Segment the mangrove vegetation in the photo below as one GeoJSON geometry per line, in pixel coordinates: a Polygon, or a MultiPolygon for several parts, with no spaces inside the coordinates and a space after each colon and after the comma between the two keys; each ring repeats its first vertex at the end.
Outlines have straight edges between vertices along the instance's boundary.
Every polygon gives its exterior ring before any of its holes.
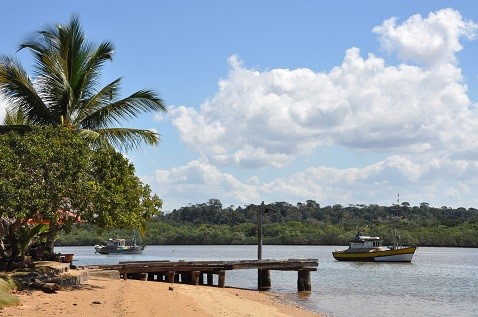
{"type": "MultiPolygon", "coordinates": [[[[474,208],[431,207],[428,203],[422,203],[418,206],[411,206],[406,202],[396,205],[386,206],[372,205],[343,205],[322,206],[311,199],[303,203],[292,204],[284,202],[276,202],[263,207],[251,205],[244,207],[223,207],[219,199],[211,199],[205,203],[186,206],[161,215],[148,223],[142,242],[149,245],[182,245],[247,244],[257,244],[257,217],[258,209],[262,210],[263,240],[264,244],[293,245],[346,245],[359,230],[362,234],[376,235],[384,238],[384,243],[390,244],[395,236],[395,230],[399,233],[404,244],[416,244],[422,246],[478,247],[478,210],[474,208]]],[[[130,233],[126,231],[98,231],[89,224],[79,224],[68,234],[62,234],[57,241],[57,245],[92,245],[104,242],[107,238],[115,236],[129,237],[130,233]]]]}

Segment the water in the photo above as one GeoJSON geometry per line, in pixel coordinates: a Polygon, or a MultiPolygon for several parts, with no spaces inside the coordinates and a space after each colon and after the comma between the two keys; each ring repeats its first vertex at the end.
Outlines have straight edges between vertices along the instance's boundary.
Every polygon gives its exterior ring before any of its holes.
{"type": "MultiPolygon", "coordinates": [[[[319,258],[319,267],[317,272],[311,272],[312,292],[306,295],[297,293],[297,272],[271,271],[272,291],[283,294],[284,300],[296,303],[308,309],[333,317],[384,316],[396,317],[417,316],[444,316],[465,317],[478,316],[478,249],[456,248],[435,248],[419,247],[411,263],[377,263],[339,262],[333,259],[331,252],[340,247],[330,246],[265,246],[262,251],[264,259],[319,258]]],[[[257,246],[147,246],[142,255],[106,255],[94,254],[94,247],[56,247],[55,252],[74,253],[75,265],[116,264],[120,261],[155,260],[241,260],[257,258],[257,246]]],[[[226,285],[240,288],[257,289],[257,270],[239,270],[226,272],[226,285]]]]}

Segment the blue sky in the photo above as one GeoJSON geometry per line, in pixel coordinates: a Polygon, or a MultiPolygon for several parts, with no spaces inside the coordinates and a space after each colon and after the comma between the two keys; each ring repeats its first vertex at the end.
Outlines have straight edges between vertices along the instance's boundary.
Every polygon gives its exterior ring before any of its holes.
{"type": "MultiPolygon", "coordinates": [[[[123,77],[122,91],[125,95],[144,88],[156,89],[170,108],[167,116],[150,113],[124,125],[157,130],[161,135],[161,144],[154,148],[146,146],[126,154],[136,166],[137,173],[164,201],[164,211],[217,198],[226,206],[266,202],[286,201],[293,204],[311,199],[322,205],[343,204],[393,204],[399,192],[401,200],[416,206],[425,201],[433,206],[478,207],[478,62],[478,13],[472,1],[145,1],[13,1],[3,4],[0,25],[0,53],[15,56],[28,70],[32,62],[27,52],[17,52],[18,45],[25,36],[49,23],[66,23],[74,13],[78,15],[88,38],[96,43],[111,40],[116,48],[113,61],[104,67],[103,79],[105,84],[118,77],[123,77]]],[[[0,120],[4,115],[5,103],[0,101],[0,120]]]]}

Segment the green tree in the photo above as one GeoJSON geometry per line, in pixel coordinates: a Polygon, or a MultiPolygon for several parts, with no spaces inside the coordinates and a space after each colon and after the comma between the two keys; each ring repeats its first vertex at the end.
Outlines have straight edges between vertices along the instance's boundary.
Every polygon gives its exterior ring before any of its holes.
{"type": "MultiPolygon", "coordinates": [[[[76,131],[55,127],[32,127],[32,131],[21,134],[14,132],[0,135],[0,211],[0,240],[6,239],[11,247],[10,258],[23,260],[26,252],[33,243],[45,241],[53,252],[53,243],[60,230],[69,231],[74,223],[79,221],[93,224],[101,228],[118,227],[128,229],[142,229],[151,218],[158,215],[162,202],[156,195],[152,196],[149,187],[141,182],[134,174],[134,167],[125,158],[110,147],[93,150],[76,131]]],[[[0,257],[8,258],[4,249],[0,249],[0,257]]]]}
{"type": "Polygon", "coordinates": [[[34,56],[34,76],[32,80],[18,61],[11,57],[0,56],[0,91],[10,106],[4,126],[0,126],[0,132],[7,132],[12,130],[23,131],[30,125],[45,125],[62,126],[81,131],[83,136],[96,143],[108,143],[123,149],[130,149],[136,147],[142,142],[153,145],[159,143],[159,134],[150,130],[114,127],[120,123],[134,118],[142,112],[155,111],[166,112],[166,106],[154,91],[145,89],[135,92],[124,98],[119,98],[120,77],[103,87],[99,87],[101,70],[105,62],[112,60],[114,48],[112,42],[106,41],[96,46],[85,38],[78,17],[73,16],[67,25],[51,25],[33,33],[20,45],[19,50],[28,49],[34,56]]]}

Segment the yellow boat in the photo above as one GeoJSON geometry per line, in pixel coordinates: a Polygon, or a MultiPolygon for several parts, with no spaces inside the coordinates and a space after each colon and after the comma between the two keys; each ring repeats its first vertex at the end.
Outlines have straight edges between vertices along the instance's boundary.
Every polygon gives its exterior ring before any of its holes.
{"type": "Polygon", "coordinates": [[[345,250],[337,250],[331,253],[335,259],[339,261],[359,261],[382,262],[411,262],[414,254],[417,248],[416,246],[402,246],[397,243],[390,247],[386,247],[382,246],[382,240],[378,237],[366,236],[357,234],[354,240],[350,244],[349,248],[345,250]]]}

